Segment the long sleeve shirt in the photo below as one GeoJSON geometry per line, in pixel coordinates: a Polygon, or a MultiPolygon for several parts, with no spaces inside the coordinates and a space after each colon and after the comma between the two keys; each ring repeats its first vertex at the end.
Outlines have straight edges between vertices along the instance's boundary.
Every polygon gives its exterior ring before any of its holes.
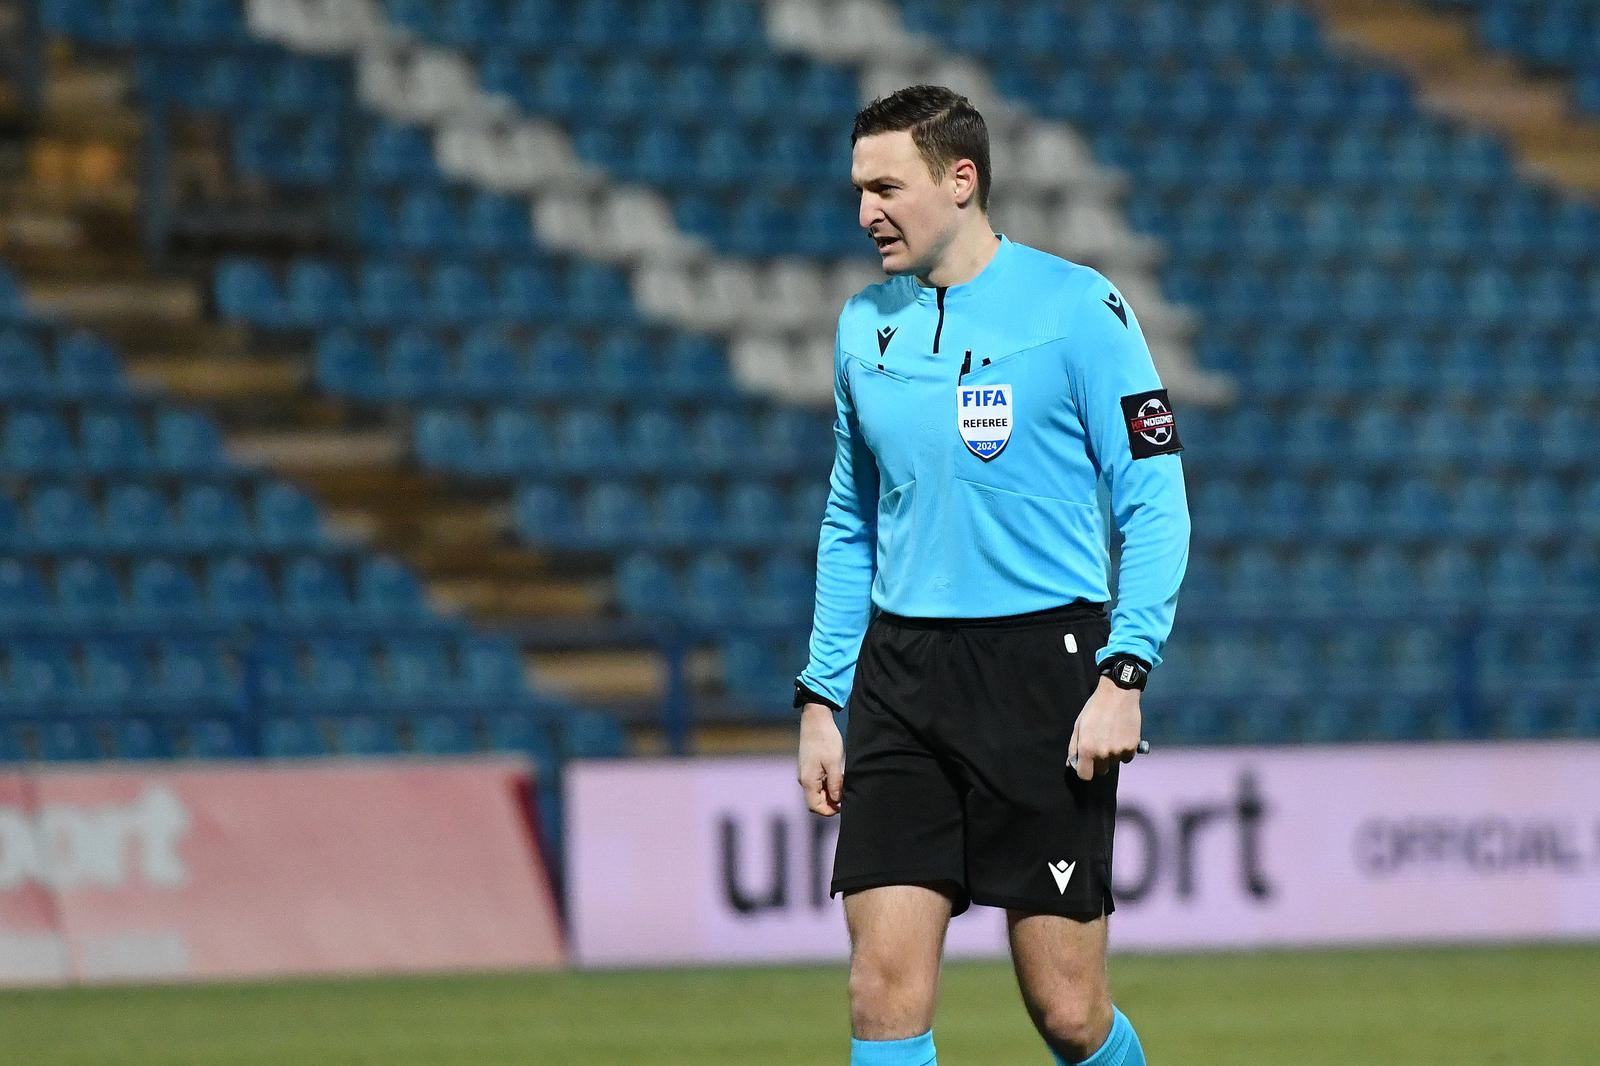
{"type": "Polygon", "coordinates": [[[850,299],[840,314],[834,361],[836,453],[818,547],[815,609],[809,661],[796,680],[840,707],[848,699],[861,641],[873,609],[918,618],[992,617],[1047,609],[1076,600],[1109,601],[1107,521],[1096,491],[1103,479],[1109,491],[1110,513],[1123,539],[1110,638],[1095,658],[1127,652],[1156,667],[1170,629],[1188,554],[1189,524],[1176,423],[1133,310],[1100,272],[1003,238],[991,261],[968,283],[934,289],[902,275],[868,287],[850,299]]]}

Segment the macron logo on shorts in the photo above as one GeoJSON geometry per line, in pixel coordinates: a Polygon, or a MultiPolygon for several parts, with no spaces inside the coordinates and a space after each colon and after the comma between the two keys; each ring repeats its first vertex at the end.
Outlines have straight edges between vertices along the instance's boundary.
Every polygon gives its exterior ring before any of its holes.
{"type": "Polygon", "coordinates": [[[1047,862],[1047,867],[1050,871],[1058,887],[1059,892],[1064,895],[1076,866],[1075,862],[1069,863],[1064,860],[1054,863],[1047,862]]]}

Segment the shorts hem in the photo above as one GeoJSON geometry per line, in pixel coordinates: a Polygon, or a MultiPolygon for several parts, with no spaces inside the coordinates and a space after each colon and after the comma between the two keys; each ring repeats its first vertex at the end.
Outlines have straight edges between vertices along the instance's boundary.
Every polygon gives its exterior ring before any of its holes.
{"type": "Polygon", "coordinates": [[[829,896],[846,895],[868,889],[901,885],[909,885],[929,888],[949,897],[952,903],[952,917],[965,912],[972,901],[962,882],[955,878],[931,876],[924,873],[888,872],[862,875],[846,878],[834,878],[830,885],[829,896]]]}
{"type": "Polygon", "coordinates": [[[979,905],[1003,909],[1023,911],[1028,913],[1064,917],[1080,922],[1090,922],[1113,913],[1115,906],[1109,891],[1105,894],[1102,906],[1093,909],[1073,908],[1059,902],[977,892],[971,894],[971,902],[979,905]]]}

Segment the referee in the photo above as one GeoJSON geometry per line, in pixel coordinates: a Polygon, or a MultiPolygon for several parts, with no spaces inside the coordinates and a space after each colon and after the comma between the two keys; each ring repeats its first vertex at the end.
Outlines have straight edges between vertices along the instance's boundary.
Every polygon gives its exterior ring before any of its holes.
{"type": "Polygon", "coordinates": [[[922,1066],[936,1062],[932,1026],[946,923],[974,902],[1006,909],[1013,964],[1028,1013],[1059,1063],[1132,1066],[1146,1062],[1136,1033],[1111,1000],[1104,973],[1118,764],[1133,759],[1141,739],[1140,691],[1167,638],[1186,561],[1189,526],[1175,420],[1132,309],[1099,272],[995,235],[987,217],[991,165],[985,121],[964,97],[943,87],[913,86],[871,103],[853,122],[852,184],[860,191],[859,222],[876,243],[887,279],[853,296],[840,314],[834,363],[836,454],[818,551],[816,602],[809,661],[795,683],[801,718],[798,771],[811,811],[842,815],[831,892],[842,893],[852,948],[849,983],[853,1066],[922,1066]],[[1104,477],[1123,544],[1116,609],[1106,617],[1108,539],[1096,487],[1104,477]],[[849,703],[849,774],[833,712],[849,703]]]}

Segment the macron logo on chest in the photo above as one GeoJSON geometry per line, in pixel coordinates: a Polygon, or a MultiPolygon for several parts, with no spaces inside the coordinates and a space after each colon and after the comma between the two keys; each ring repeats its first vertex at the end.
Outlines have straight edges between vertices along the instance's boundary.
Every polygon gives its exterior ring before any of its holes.
{"type": "Polygon", "coordinates": [[[1003,451],[1010,438],[1014,421],[1014,412],[1012,387],[1009,383],[977,386],[957,386],[957,422],[961,439],[970,452],[987,463],[1003,451]]]}

